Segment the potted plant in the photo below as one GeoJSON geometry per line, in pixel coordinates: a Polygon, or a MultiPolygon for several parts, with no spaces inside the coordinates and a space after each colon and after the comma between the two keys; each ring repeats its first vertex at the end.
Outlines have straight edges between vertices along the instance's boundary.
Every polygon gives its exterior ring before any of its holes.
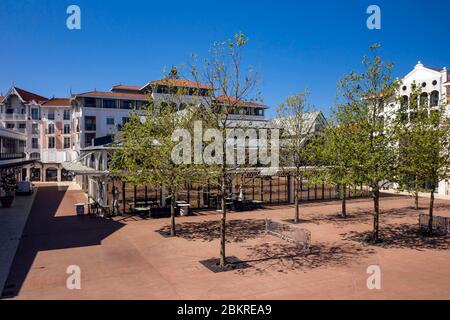
{"type": "Polygon", "coordinates": [[[11,207],[14,200],[16,187],[16,179],[14,173],[10,172],[7,173],[1,176],[0,182],[0,186],[2,193],[0,199],[3,208],[9,208],[11,207]]]}

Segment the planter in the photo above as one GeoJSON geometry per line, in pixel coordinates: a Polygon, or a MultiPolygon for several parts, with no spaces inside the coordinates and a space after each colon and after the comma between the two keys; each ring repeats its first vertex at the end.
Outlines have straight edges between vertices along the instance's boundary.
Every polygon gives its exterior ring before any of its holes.
{"type": "Polygon", "coordinates": [[[0,200],[1,203],[3,208],[10,208],[12,205],[14,200],[14,196],[4,196],[6,197],[1,197],[0,200]]]}

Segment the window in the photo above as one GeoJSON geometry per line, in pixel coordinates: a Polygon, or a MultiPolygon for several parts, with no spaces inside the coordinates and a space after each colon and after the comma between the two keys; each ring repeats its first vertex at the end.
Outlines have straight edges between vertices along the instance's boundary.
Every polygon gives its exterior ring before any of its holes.
{"type": "Polygon", "coordinates": [[[7,129],[14,129],[15,125],[12,123],[7,123],[6,126],[7,129]]]}
{"type": "Polygon", "coordinates": [[[116,100],[108,99],[104,99],[103,102],[103,108],[116,108],[116,100]]]}
{"type": "Polygon", "coordinates": [[[94,133],[86,133],[85,136],[85,146],[91,146],[92,144],[92,140],[96,138],[96,134],[94,133]]]}
{"type": "Polygon", "coordinates": [[[55,137],[49,137],[48,140],[48,148],[51,149],[55,148],[55,137]]]}
{"type": "Polygon", "coordinates": [[[48,125],[48,130],[47,134],[54,134],[55,132],[55,125],[51,123],[51,124],[48,125]]]}
{"type": "Polygon", "coordinates": [[[25,129],[26,128],[26,124],[24,123],[20,123],[19,126],[20,129],[25,129]]]}
{"type": "Polygon", "coordinates": [[[136,101],[136,107],[140,109],[142,109],[146,104],[146,102],[144,101],[136,101]]]}
{"type": "Polygon", "coordinates": [[[64,149],[69,149],[71,146],[70,142],[70,138],[68,137],[64,137],[63,144],[64,142],[64,149]]]}
{"type": "Polygon", "coordinates": [[[70,111],[69,109],[65,109],[64,112],[63,116],[63,120],[70,120],[70,111]]]}
{"type": "Polygon", "coordinates": [[[428,95],[425,91],[424,93],[421,93],[420,98],[420,105],[421,107],[425,107],[428,106],[428,95]]]}
{"type": "Polygon", "coordinates": [[[115,119],[110,117],[106,119],[106,124],[109,125],[114,125],[115,123],[115,119]]]}
{"type": "Polygon", "coordinates": [[[33,123],[32,126],[32,134],[39,134],[39,128],[37,123],[33,123]]]}
{"type": "Polygon", "coordinates": [[[120,104],[120,108],[123,109],[132,109],[133,105],[133,101],[127,100],[121,100],[120,104]]]}
{"type": "Polygon", "coordinates": [[[96,99],[94,98],[85,98],[85,107],[91,108],[95,108],[96,106],[96,99]]]}
{"type": "Polygon", "coordinates": [[[39,120],[39,109],[35,108],[32,108],[31,111],[31,116],[33,120],[39,120]]]}
{"type": "MultiPolygon", "coordinates": [[[[30,159],[40,159],[40,153],[31,153],[30,155],[30,159]]],[[[35,169],[40,170],[37,168],[32,168],[32,170],[35,169]]]]}
{"type": "Polygon", "coordinates": [[[437,106],[438,106],[439,102],[439,93],[438,91],[434,91],[431,93],[430,100],[430,104],[432,107],[437,106]]]}
{"type": "Polygon", "coordinates": [[[55,114],[54,110],[49,110],[47,114],[48,114],[48,120],[55,120],[55,114]]]}
{"type": "Polygon", "coordinates": [[[96,117],[94,116],[85,116],[85,130],[90,131],[95,131],[96,129],[96,117]]]}
{"type": "Polygon", "coordinates": [[[129,121],[131,119],[128,117],[123,117],[122,119],[122,123],[123,125],[129,121]]]}
{"type": "Polygon", "coordinates": [[[71,128],[70,124],[64,124],[63,131],[64,134],[70,134],[71,128]]]}
{"type": "Polygon", "coordinates": [[[37,149],[39,148],[38,139],[39,138],[32,138],[32,149],[37,149]]]}

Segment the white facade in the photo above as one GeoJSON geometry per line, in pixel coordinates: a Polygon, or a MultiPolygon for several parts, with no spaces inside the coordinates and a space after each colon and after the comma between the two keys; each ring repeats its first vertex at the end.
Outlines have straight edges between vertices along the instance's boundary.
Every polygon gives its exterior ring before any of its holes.
{"type": "MultiPolygon", "coordinates": [[[[445,68],[439,69],[426,67],[420,61],[414,68],[414,69],[403,78],[402,83],[399,89],[400,90],[399,94],[401,98],[401,102],[395,108],[400,108],[403,101],[404,104],[404,108],[408,110],[408,114],[409,118],[414,111],[409,108],[409,98],[412,92],[411,91],[412,84],[414,84],[421,87],[422,93],[419,99],[420,103],[424,103],[432,108],[443,103],[447,103],[447,113],[450,118],[450,72],[445,68]]],[[[440,181],[436,193],[442,196],[450,196],[450,181],[440,181]]]]}

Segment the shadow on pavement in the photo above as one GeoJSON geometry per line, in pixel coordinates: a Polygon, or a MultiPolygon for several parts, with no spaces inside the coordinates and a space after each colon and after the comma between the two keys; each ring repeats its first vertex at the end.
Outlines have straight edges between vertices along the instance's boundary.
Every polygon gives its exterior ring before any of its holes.
{"type": "Polygon", "coordinates": [[[1,298],[12,297],[18,295],[38,252],[43,251],[100,245],[101,241],[125,225],[121,223],[92,216],[76,216],[73,203],[68,203],[62,204],[64,196],[66,195],[67,187],[50,186],[40,186],[37,191],[37,195],[33,204],[16,253],[2,294],[1,298]],[[65,205],[74,212],[74,216],[54,216],[61,205],[65,205]]]}
{"type": "MultiPolygon", "coordinates": [[[[240,219],[238,220],[228,220],[226,226],[227,242],[242,242],[246,240],[256,238],[265,235],[265,220],[240,219]]],[[[177,236],[185,239],[194,241],[195,240],[212,241],[220,238],[220,225],[219,221],[204,221],[202,222],[189,222],[177,224],[177,236]]],[[[170,235],[170,226],[167,226],[155,231],[164,236],[170,235]]]]}
{"type": "Polygon", "coordinates": [[[372,236],[372,231],[357,232],[353,231],[343,234],[344,239],[386,248],[405,248],[419,250],[431,249],[438,250],[446,250],[450,249],[450,235],[434,235],[430,236],[420,231],[418,225],[404,224],[397,224],[395,225],[390,225],[380,226],[380,241],[375,243],[371,242],[372,236]]]}

